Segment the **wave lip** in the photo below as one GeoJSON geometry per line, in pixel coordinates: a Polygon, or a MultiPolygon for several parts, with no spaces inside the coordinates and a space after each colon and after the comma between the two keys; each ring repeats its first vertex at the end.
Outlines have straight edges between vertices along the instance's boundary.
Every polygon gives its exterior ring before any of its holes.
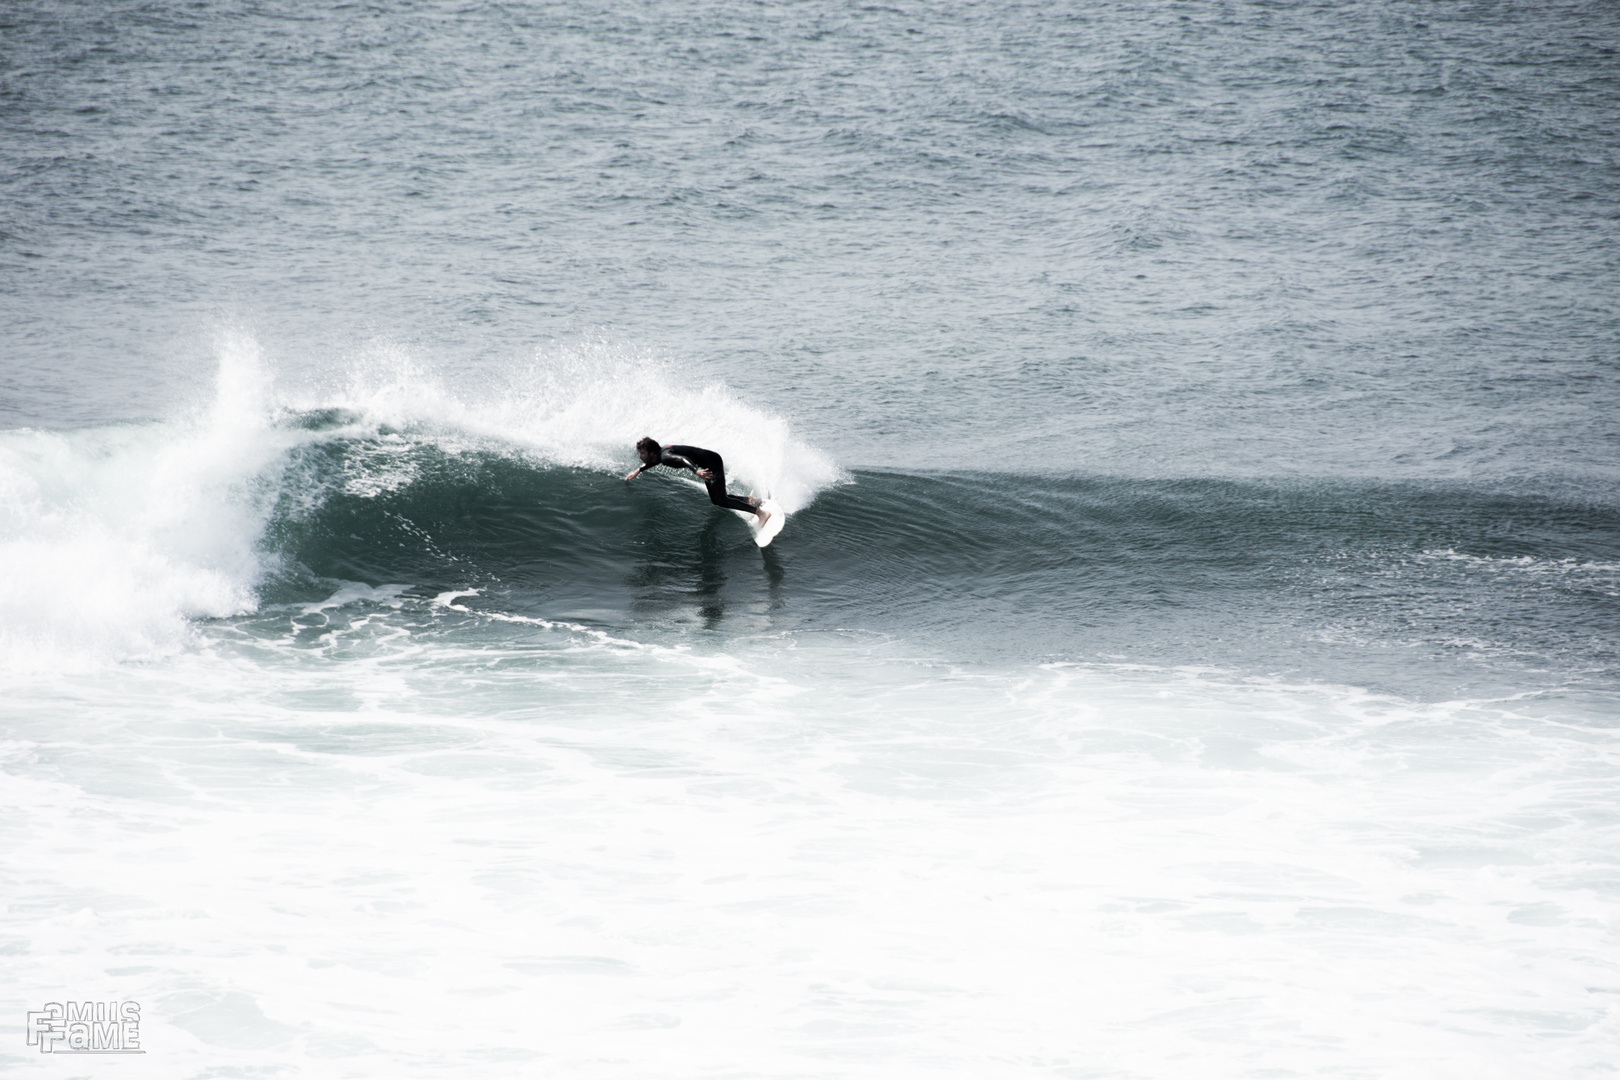
{"type": "Polygon", "coordinates": [[[702,380],[654,356],[593,339],[550,348],[494,378],[451,385],[447,377],[427,370],[397,349],[379,346],[359,358],[340,385],[321,385],[282,399],[292,422],[309,428],[329,424],[349,427],[354,434],[403,435],[430,442],[450,452],[477,449],[548,465],[569,466],[620,476],[636,463],[633,446],[641,438],[704,446],[723,455],[731,488],[772,494],[790,514],[805,508],[825,489],[848,481],[848,476],[829,455],[799,438],[785,417],[744,401],[723,383],[702,380]]]}

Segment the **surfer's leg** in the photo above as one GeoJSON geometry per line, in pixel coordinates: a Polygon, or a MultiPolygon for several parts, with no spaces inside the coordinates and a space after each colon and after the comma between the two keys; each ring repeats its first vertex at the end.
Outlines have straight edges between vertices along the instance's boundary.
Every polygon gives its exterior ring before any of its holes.
{"type": "Polygon", "coordinates": [[[716,478],[706,484],[711,501],[715,505],[756,515],[760,513],[758,507],[747,499],[727,493],[723,473],[719,473],[716,478]]]}

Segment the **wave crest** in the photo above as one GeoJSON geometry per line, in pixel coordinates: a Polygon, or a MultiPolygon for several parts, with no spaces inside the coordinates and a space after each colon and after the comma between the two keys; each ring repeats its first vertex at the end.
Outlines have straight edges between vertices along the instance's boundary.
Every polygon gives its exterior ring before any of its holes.
{"type": "MultiPolygon", "coordinates": [[[[698,384],[657,359],[593,341],[555,350],[483,382],[424,369],[400,349],[376,346],[323,385],[280,391],[255,339],[237,331],[220,338],[212,397],[190,415],[149,424],[58,433],[24,429],[0,432],[0,598],[0,664],[9,669],[54,669],[172,653],[190,640],[190,620],[252,612],[263,582],[283,566],[284,552],[266,530],[317,514],[334,496],[365,502],[422,482],[424,469],[457,471],[476,486],[491,460],[515,468],[620,474],[634,462],[633,443],[641,436],[710,446],[725,456],[734,487],[772,492],[791,513],[809,504],[821,490],[846,478],[830,457],[795,438],[786,419],[743,402],[721,383],[698,384]]],[[[583,479],[568,486],[577,502],[593,500],[598,486],[583,479]]]]}

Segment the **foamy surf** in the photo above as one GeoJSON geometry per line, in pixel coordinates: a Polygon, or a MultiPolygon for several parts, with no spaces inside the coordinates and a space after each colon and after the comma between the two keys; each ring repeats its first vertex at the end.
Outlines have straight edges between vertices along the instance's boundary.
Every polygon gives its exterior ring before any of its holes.
{"type": "Polygon", "coordinates": [[[131,1076],[275,1066],[310,1075],[461,1075],[469,1057],[518,1072],[656,1076],[673,1055],[694,1075],[1081,1075],[1250,1077],[1268,1072],[1367,1071],[1386,1076],[1516,1078],[1596,1068],[1615,1036],[1607,902],[1595,891],[1612,865],[1612,825],[1571,830],[1568,818],[1602,813],[1616,765],[1595,735],[1499,700],[1423,705],[1361,690],[1138,665],[1059,664],[1003,670],[942,664],[871,634],[763,639],[725,653],[637,648],[521,618],[485,621],[457,595],[424,599],[355,589],[282,616],[319,633],[313,640],[218,633],[210,650],[83,681],[78,716],[20,702],[1,761],[14,772],[37,745],[79,745],[47,775],[33,767],[0,794],[30,866],[3,928],[25,921],[30,948],[11,963],[16,986],[111,985],[146,1005],[146,1058],[125,1064],[131,1076]],[[446,619],[499,627],[490,635],[447,634],[446,619]]]}
{"type": "Polygon", "coordinates": [[[231,338],[222,349],[211,406],[197,413],[166,422],[74,432],[0,431],[0,561],[8,568],[0,580],[0,661],[11,667],[50,667],[163,655],[183,646],[190,636],[188,620],[242,613],[255,607],[255,587],[266,565],[258,541],[277,494],[276,468],[290,439],[271,427],[264,374],[253,343],[231,338]]]}

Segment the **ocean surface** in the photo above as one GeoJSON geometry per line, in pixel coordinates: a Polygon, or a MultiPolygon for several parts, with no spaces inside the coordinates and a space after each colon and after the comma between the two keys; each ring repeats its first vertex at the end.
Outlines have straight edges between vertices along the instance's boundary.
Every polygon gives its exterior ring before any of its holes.
{"type": "Polygon", "coordinates": [[[0,1066],[20,1076],[722,1078],[1576,1078],[1620,1073],[1620,13],[1612,2],[574,3],[13,0],[0,8],[0,1066]],[[666,470],[623,483],[642,435],[721,451],[733,490],[773,494],[791,514],[773,547],[666,470]],[[70,1061],[24,1019],[53,1002],[136,1002],[141,1054],[70,1061]]]}

